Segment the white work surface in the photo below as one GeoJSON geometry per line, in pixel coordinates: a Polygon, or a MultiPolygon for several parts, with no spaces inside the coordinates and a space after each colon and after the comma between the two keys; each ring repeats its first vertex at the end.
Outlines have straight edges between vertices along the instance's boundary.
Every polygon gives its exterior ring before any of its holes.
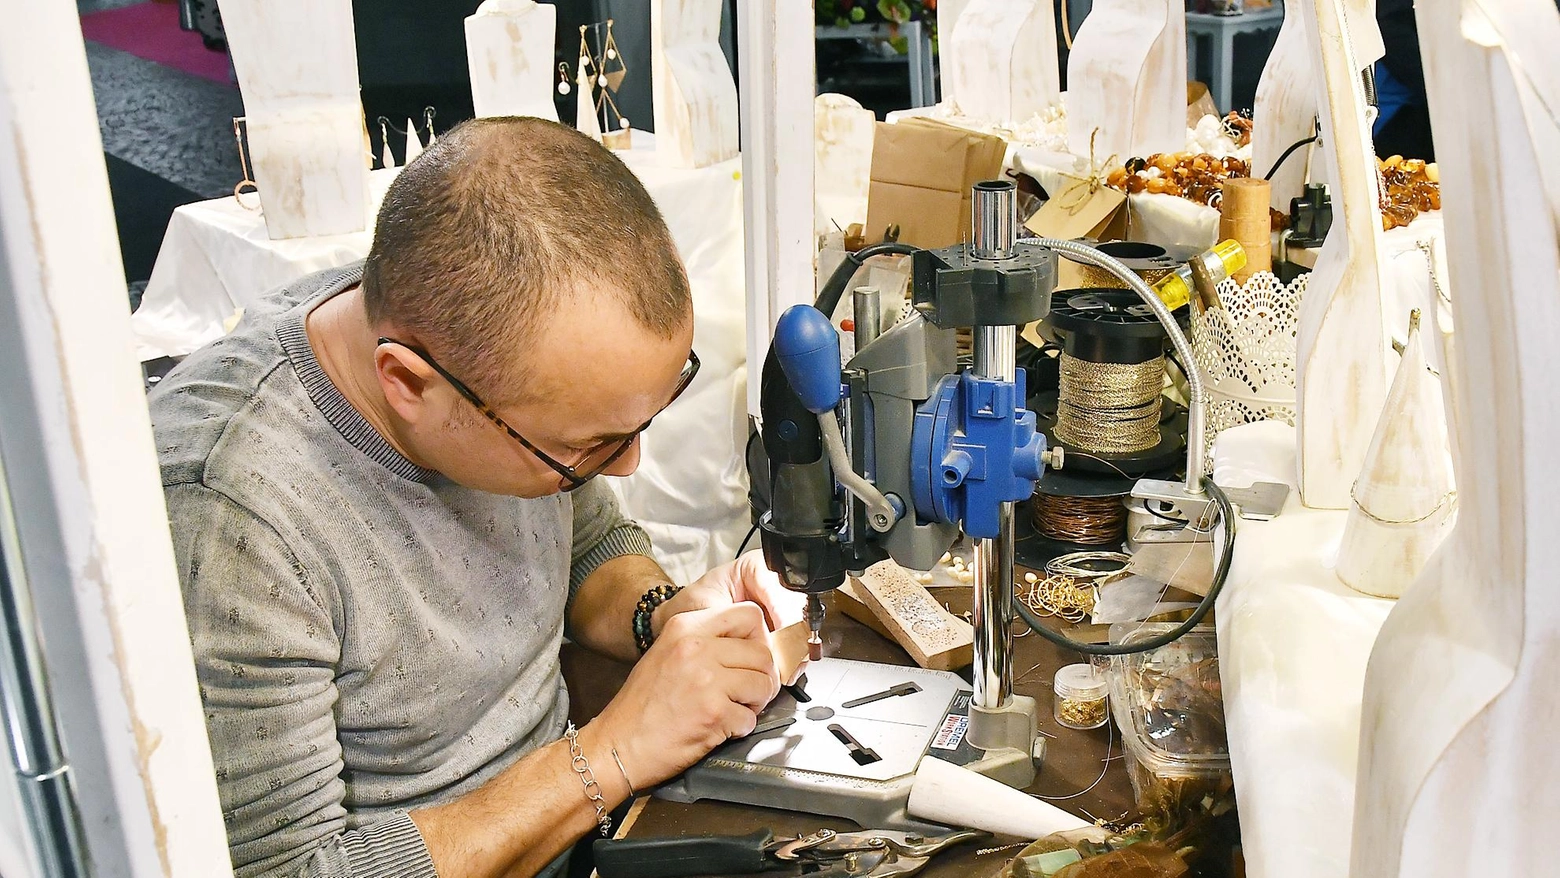
{"type": "Polygon", "coordinates": [[[1233,428],[1218,435],[1215,448],[1215,478],[1219,484],[1238,488],[1254,481],[1285,482],[1293,489],[1281,515],[1269,522],[1240,520],[1229,577],[1216,605],[1219,654],[1228,736],[1247,869],[1252,878],[1346,878],[1349,869],[1361,707],[1367,659],[1380,628],[1395,602],[1355,593],[1338,579],[1333,568],[1347,512],[1304,508],[1293,488],[1295,481],[1295,428],[1270,420],[1233,428]]]}
{"type": "MultiPolygon", "coordinates": [[[[695,347],[703,363],[699,377],[679,401],[659,417],[645,436],[640,470],[627,479],[609,479],[625,509],[645,527],[668,574],[683,583],[733,555],[747,528],[747,483],[743,454],[747,434],[744,276],[740,158],[704,169],[669,168],[656,156],[651,135],[635,131],[636,149],[618,154],[640,178],[663,213],[689,274],[696,320],[695,347]]],[[[278,286],[309,273],[364,258],[371,243],[371,233],[278,241],[267,239],[262,216],[227,197],[183,206],[174,211],[141,305],[131,319],[141,359],[183,355],[223,334],[223,320],[278,286]]],[[[580,254],[581,260],[637,258],[634,242],[612,239],[604,233],[598,251],[580,254]]],[[[371,172],[370,185],[375,210],[394,176],[394,170],[371,172]]]]}

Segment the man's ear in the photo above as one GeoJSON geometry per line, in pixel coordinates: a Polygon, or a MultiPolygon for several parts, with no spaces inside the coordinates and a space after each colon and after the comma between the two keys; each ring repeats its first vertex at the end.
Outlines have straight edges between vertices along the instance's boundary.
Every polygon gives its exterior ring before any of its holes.
{"type": "Polygon", "coordinates": [[[376,377],[389,405],[403,421],[413,425],[430,416],[428,392],[436,383],[437,374],[424,360],[402,345],[396,344],[380,344],[375,351],[376,377]]]}

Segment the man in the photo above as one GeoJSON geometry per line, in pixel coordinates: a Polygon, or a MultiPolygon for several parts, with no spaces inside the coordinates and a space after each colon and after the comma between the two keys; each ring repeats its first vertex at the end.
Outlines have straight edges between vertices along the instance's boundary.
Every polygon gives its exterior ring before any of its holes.
{"type": "Polygon", "coordinates": [[[644,188],[615,156],[573,130],[536,119],[484,119],[455,128],[401,173],[386,196],[366,263],[308,277],[251,309],[233,334],[190,356],[151,397],[164,484],[233,861],[238,876],[486,876],[538,874],[626,797],[676,774],[729,737],[747,734],[779,685],[767,631],[801,617],[800,605],[751,557],[712,572],[674,596],[640,528],[622,517],[598,474],[625,476],[637,466],[639,432],[684,389],[697,370],[688,285],[668,230],[644,188]],[[600,716],[563,741],[568,703],[557,656],[564,635],[584,646],[637,664],[621,691],[600,716]]]}

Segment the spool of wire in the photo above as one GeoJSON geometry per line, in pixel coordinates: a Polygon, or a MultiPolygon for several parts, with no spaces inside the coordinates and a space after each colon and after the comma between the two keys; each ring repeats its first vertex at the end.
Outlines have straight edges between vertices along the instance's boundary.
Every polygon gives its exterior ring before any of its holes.
{"type": "Polygon", "coordinates": [[[1037,532],[1048,539],[1083,546],[1119,546],[1126,537],[1127,510],[1121,495],[1087,496],[1070,496],[1036,492],[1031,501],[1031,516],[1037,532]]]}
{"type": "Polygon", "coordinates": [[[1146,450],[1158,445],[1165,358],[1159,357],[1140,363],[1097,363],[1081,359],[1064,352],[1060,360],[1060,393],[1055,436],[1066,444],[1096,454],[1122,454],[1146,450]]]}
{"type": "MultiPolygon", "coordinates": [[[[1176,248],[1172,250],[1161,246],[1141,242],[1113,241],[1097,244],[1097,249],[1115,258],[1150,285],[1175,270],[1198,252],[1195,248],[1176,248]]],[[[1076,272],[1077,287],[1091,289],[1121,288],[1122,281],[1111,273],[1093,264],[1069,259],[1071,271],[1076,272]]]]}

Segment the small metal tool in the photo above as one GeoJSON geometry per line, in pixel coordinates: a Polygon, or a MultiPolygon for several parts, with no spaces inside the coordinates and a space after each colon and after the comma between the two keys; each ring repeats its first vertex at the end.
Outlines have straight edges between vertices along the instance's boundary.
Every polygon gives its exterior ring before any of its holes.
{"type": "Polygon", "coordinates": [[[851,757],[860,765],[868,765],[880,761],[881,757],[872,749],[862,744],[838,723],[831,723],[827,728],[835,737],[849,749],[851,757]]]}
{"type": "Polygon", "coordinates": [[[748,737],[774,731],[794,725],[797,720],[793,715],[792,717],[782,717],[758,723],[748,737]]]}
{"type": "Polygon", "coordinates": [[[807,678],[806,674],[802,674],[798,678],[795,683],[781,687],[784,692],[788,694],[799,704],[809,703],[813,700],[805,689],[807,682],[807,678]]]}
{"type": "Polygon", "coordinates": [[[859,707],[889,698],[906,696],[922,692],[921,687],[914,681],[900,684],[879,692],[843,702],[841,706],[847,709],[859,707]]]}
{"type": "Polygon", "coordinates": [[[917,873],[935,855],[955,845],[990,838],[988,833],[968,830],[931,835],[882,830],[841,833],[826,829],[800,837],[775,838],[769,830],[760,830],[745,836],[709,836],[680,838],[602,839],[593,844],[597,868],[600,878],[684,878],[688,876],[775,873],[812,878],[896,878],[917,873]]]}

